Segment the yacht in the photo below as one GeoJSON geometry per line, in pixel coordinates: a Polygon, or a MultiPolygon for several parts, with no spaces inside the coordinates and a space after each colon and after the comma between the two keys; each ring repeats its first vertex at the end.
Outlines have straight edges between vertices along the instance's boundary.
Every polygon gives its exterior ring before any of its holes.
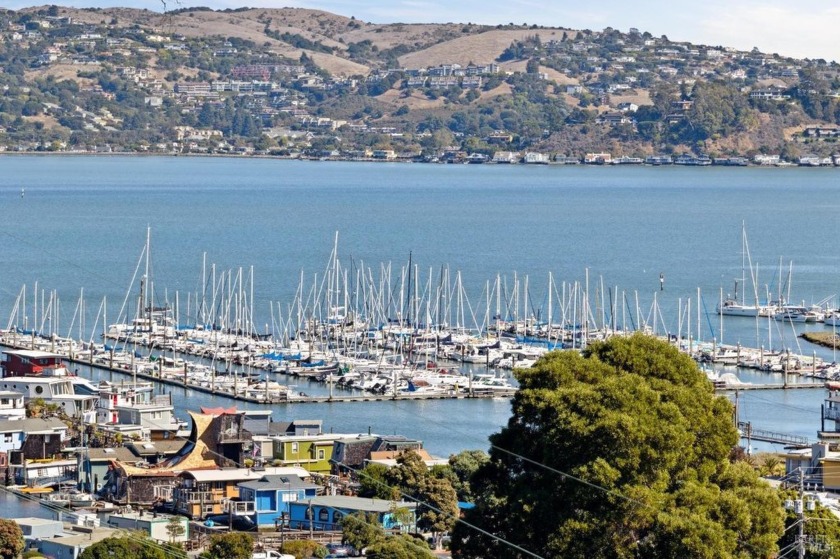
{"type": "Polygon", "coordinates": [[[813,323],[823,320],[824,315],[818,308],[786,305],[779,309],[774,315],[775,320],[779,321],[795,323],[813,323]]]}
{"type": "Polygon", "coordinates": [[[775,309],[771,306],[751,305],[746,305],[735,299],[727,299],[717,305],[717,312],[719,315],[752,317],[761,316],[767,316],[774,313],[775,309]]]}

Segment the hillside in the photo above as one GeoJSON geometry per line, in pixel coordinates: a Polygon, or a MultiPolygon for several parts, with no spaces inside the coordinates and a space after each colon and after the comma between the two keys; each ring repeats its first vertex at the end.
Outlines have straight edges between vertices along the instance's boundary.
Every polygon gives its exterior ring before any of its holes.
{"type": "Polygon", "coordinates": [[[374,24],[319,10],[301,8],[213,10],[205,8],[180,8],[163,13],[125,8],[89,9],[44,6],[0,13],[2,103],[0,107],[0,150],[101,150],[266,153],[328,157],[395,157],[458,158],[470,153],[486,155],[533,152],[580,158],[590,151],[637,157],[685,153],[715,157],[774,154],[788,160],[826,161],[840,136],[840,79],[837,65],[676,41],[632,29],[626,34],[610,28],[598,31],[504,25],[446,24],[374,24]]]}

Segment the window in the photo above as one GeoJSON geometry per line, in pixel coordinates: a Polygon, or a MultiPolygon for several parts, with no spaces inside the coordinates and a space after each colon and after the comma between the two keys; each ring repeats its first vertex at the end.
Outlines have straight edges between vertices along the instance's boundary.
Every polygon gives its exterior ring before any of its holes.
{"type": "Polygon", "coordinates": [[[12,441],[12,434],[8,433],[7,433],[5,434],[4,435],[4,443],[11,443],[12,441]]]}
{"type": "Polygon", "coordinates": [[[35,392],[38,394],[42,394],[43,392],[43,386],[38,385],[38,386],[35,387],[35,392]]]}
{"type": "Polygon", "coordinates": [[[325,458],[325,450],[323,449],[319,449],[318,452],[318,459],[320,460],[324,460],[325,458]]]}
{"type": "Polygon", "coordinates": [[[339,511],[335,511],[333,515],[333,523],[337,524],[341,521],[343,517],[343,513],[339,511]]]}
{"type": "Polygon", "coordinates": [[[318,520],[322,522],[326,522],[329,521],[329,509],[325,508],[321,508],[318,512],[318,520]]]}
{"type": "Polygon", "coordinates": [[[10,401],[8,398],[3,398],[1,399],[0,400],[0,405],[4,406],[8,406],[10,401]]]}
{"type": "Polygon", "coordinates": [[[291,452],[296,453],[299,451],[299,447],[297,442],[293,442],[292,444],[291,442],[291,452]]]}

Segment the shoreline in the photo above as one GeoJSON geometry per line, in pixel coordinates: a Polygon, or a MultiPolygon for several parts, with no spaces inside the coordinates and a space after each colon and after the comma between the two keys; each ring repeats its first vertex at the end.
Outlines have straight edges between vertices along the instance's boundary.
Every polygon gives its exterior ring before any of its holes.
{"type": "Polygon", "coordinates": [[[537,163],[503,162],[488,161],[479,163],[467,161],[429,161],[418,159],[395,158],[391,159],[372,158],[294,156],[263,154],[201,153],[172,153],[127,151],[119,152],[15,151],[0,151],[0,157],[123,157],[202,158],[256,159],[321,162],[377,163],[449,165],[520,167],[614,167],[621,168],[632,167],[657,168],[703,168],[707,167],[720,168],[783,169],[838,169],[840,165],[801,165],[794,163],[773,165],[749,163],[745,165],[723,164],[709,164],[705,165],[674,163],[662,164],[614,162],[610,163],[586,163],[582,161],[546,162],[537,163]]]}

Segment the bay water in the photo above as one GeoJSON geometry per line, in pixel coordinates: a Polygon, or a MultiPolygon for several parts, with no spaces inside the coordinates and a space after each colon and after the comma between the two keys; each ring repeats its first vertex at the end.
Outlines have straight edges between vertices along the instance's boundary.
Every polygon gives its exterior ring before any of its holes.
{"type": "MultiPolygon", "coordinates": [[[[460,278],[469,304],[466,321],[480,323],[485,313],[484,291],[499,278],[510,294],[518,281],[521,298],[527,276],[529,308],[545,317],[550,273],[559,293],[563,282],[590,283],[590,296],[612,289],[625,316],[655,324],[659,332],[686,332],[679,310],[690,299],[695,317],[700,290],[701,318],[691,320],[693,337],[700,322],[700,338],[753,347],[786,347],[833,361],[833,353],[797,339],[800,328],[727,317],[722,332],[714,308],[721,295],[731,294],[742,273],[742,226],[746,229],[760,296],[790,293],[791,301],[817,302],[832,298],[839,291],[840,171],[834,169],[530,166],[317,162],[235,158],[7,156],[0,157],[0,255],[0,324],[11,323],[88,338],[102,331],[101,300],[107,299],[108,322],[116,322],[127,295],[145,243],[147,227],[151,229],[151,262],[156,304],[180,296],[181,323],[189,322],[185,299],[202,291],[202,262],[215,263],[217,270],[254,270],[254,316],[258,330],[271,330],[278,308],[288,312],[302,278],[307,290],[323,277],[338,236],[338,258],[345,269],[392,266],[392,288],[399,290],[399,270],[411,261],[422,278],[439,277],[442,269],[460,278]],[[47,296],[54,289],[60,298],[59,325],[44,324],[31,299],[35,284],[47,296]],[[25,283],[26,305],[14,310],[25,283]]],[[[510,414],[509,400],[486,400],[275,405],[274,419],[322,418],[326,431],[396,433],[422,439],[432,455],[446,456],[464,449],[488,449],[487,437],[504,425],[510,414]]],[[[758,391],[740,395],[741,417],[759,428],[815,437],[824,390],[758,391]]],[[[230,405],[230,401],[182,389],[172,389],[180,417],[202,405],[230,405]]],[[[750,382],[779,382],[765,373],[738,373],[750,382]]],[[[318,389],[301,380],[299,390],[311,393],[318,389]]],[[[105,374],[81,370],[97,379],[105,374]]]]}

